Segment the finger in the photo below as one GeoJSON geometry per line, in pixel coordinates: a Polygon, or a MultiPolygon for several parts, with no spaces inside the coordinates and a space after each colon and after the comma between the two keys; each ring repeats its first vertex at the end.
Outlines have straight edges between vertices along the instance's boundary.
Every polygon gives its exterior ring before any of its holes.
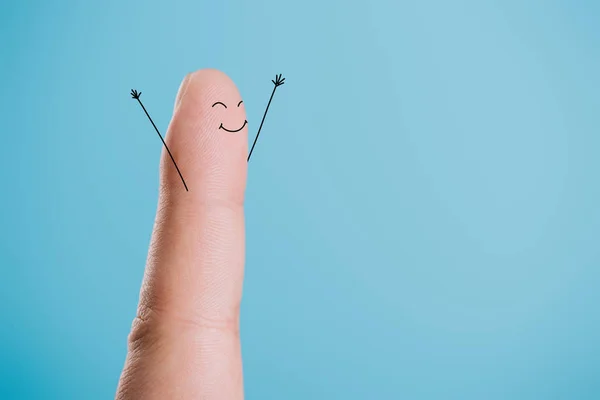
{"type": "Polygon", "coordinates": [[[130,348],[119,391],[124,398],[161,398],[242,399],[242,373],[239,336],[239,309],[242,291],[244,256],[244,230],[243,201],[246,182],[247,126],[243,103],[238,107],[241,97],[233,82],[223,73],[213,70],[201,70],[186,77],[179,90],[171,123],[166,136],[166,143],[186,182],[189,192],[185,189],[171,157],[165,149],[161,158],[159,204],[136,318],[130,337],[130,348]]]}

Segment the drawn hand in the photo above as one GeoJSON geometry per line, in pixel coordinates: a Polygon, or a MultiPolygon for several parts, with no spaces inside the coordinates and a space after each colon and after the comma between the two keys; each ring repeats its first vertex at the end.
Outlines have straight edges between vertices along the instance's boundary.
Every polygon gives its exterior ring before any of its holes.
{"type": "Polygon", "coordinates": [[[282,74],[279,74],[278,76],[277,74],[275,80],[272,80],[272,81],[275,86],[276,87],[280,86],[284,84],[285,78],[282,78],[282,74]]]}
{"type": "MultiPolygon", "coordinates": [[[[128,353],[117,391],[117,400],[134,399],[188,399],[243,400],[242,368],[239,331],[239,313],[242,289],[244,261],[244,215],[243,206],[246,181],[248,143],[247,133],[221,134],[213,122],[200,120],[213,110],[210,105],[217,100],[236,105],[240,96],[233,82],[223,73],[213,70],[201,70],[186,77],[177,96],[173,118],[166,139],[169,148],[183,171],[190,190],[185,191],[172,161],[163,146],[161,162],[159,198],[156,217],[137,314],[132,326],[128,342],[128,353]]],[[[245,120],[244,110],[237,108],[231,118],[245,120]]],[[[133,98],[141,93],[131,91],[133,98]]]]}
{"type": "Polygon", "coordinates": [[[142,93],[140,92],[135,91],[137,90],[132,89],[131,92],[132,98],[135,99],[139,99],[142,93]]]}

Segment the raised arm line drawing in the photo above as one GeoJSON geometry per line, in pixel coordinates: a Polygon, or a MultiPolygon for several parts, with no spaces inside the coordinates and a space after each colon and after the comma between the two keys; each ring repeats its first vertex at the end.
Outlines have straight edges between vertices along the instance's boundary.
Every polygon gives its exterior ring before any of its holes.
{"type": "Polygon", "coordinates": [[[285,78],[282,78],[282,74],[276,75],[275,80],[272,80],[274,87],[272,92],[264,114],[256,136],[248,156],[247,162],[249,162],[251,156],[258,139],[270,105],[276,90],[278,86],[280,86],[284,84],[285,78]]]}
{"type": "Polygon", "coordinates": [[[181,179],[186,191],[189,191],[184,179],[174,159],[174,158],[165,142],[161,134],[140,99],[142,92],[138,92],[132,89],[131,92],[132,98],[137,100],[140,105],[153,126],[158,135],[166,149],[181,179]]]}

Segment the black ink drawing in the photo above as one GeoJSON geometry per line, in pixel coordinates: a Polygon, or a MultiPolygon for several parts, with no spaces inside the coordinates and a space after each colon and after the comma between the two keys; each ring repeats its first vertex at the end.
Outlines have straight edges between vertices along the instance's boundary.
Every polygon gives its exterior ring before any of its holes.
{"type": "MultiPolygon", "coordinates": [[[[234,130],[230,130],[224,127],[222,123],[220,125],[218,129],[222,129],[228,132],[233,133],[241,131],[246,125],[247,124],[247,120],[245,120],[242,126],[238,129],[234,130]]],[[[221,105],[226,108],[228,107],[223,103],[221,102],[215,102],[212,106],[214,109],[215,105],[221,105]]],[[[240,101],[237,106],[238,108],[242,103],[243,101],[240,101]]]]}
{"type": "MultiPolygon", "coordinates": [[[[260,125],[252,146],[247,159],[248,163],[258,139],[272,100],[276,90],[280,86],[284,84],[285,78],[282,78],[282,74],[276,75],[275,80],[272,80],[274,87],[272,92],[260,125]]],[[[176,168],[187,192],[188,189],[184,179],[174,159],[163,138],[155,124],[142,103],[140,99],[141,93],[134,90],[131,91],[132,98],[138,101],[160,138],[176,168]]],[[[240,129],[230,130],[224,127],[222,123],[220,125],[218,129],[222,129],[228,132],[233,133],[241,131],[247,124],[247,120],[246,119],[240,129]]],[[[227,109],[227,105],[217,100],[212,106],[213,107],[220,105],[227,109]]],[[[238,108],[244,101],[241,101],[237,105],[238,108]]]]}
{"type": "Polygon", "coordinates": [[[131,94],[133,99],[136,99],[141,106],[159,136],[169,155],[174,164],[177,171],[182,181],[187,192],[188,188],[182,175],[170,151],[158,129],[150,116],[147,111],[140,99],[142,93],[132,89],[131,94]]]}
{"type": "Polygon", "coordinates": [[[275,80],[272,80],[274,87],[268,103],[264,114],[260,125],[256,136],[250,151],[248,157],[247,161],[249,162],[250,158],[255,146],[259,136],[270,105],[276,90],[278,86],[280,86],[284,84],[285,79],[284,77],[283,79],[281,74],[278,75],[277,74],[275,80]]]}

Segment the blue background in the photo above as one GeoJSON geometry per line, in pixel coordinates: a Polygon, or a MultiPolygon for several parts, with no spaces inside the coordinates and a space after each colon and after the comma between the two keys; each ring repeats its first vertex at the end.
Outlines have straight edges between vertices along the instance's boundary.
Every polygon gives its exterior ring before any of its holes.
{"type": "Polygon", "coordinates": [[[135,311],[156,206],[160,142],[129,92],[133,88],[143,91],[145,104],[164,133],[179,83],[186,73],[205,67],[222,69],[235,80],[246,103],[251,133],[256,131],[276,73],[283,73],[287,83],[278,90],[250,166],[247,196],[247,265],[242,324],[247,399],[600,399],[600,206],[600,46],[600,3],[594,0],[318,1],[31,1],[3,0],[0,7],[0,115],[2,146],[0,161],[0,399],[112,399],[126,353],[126,339],[135,311]]]}

